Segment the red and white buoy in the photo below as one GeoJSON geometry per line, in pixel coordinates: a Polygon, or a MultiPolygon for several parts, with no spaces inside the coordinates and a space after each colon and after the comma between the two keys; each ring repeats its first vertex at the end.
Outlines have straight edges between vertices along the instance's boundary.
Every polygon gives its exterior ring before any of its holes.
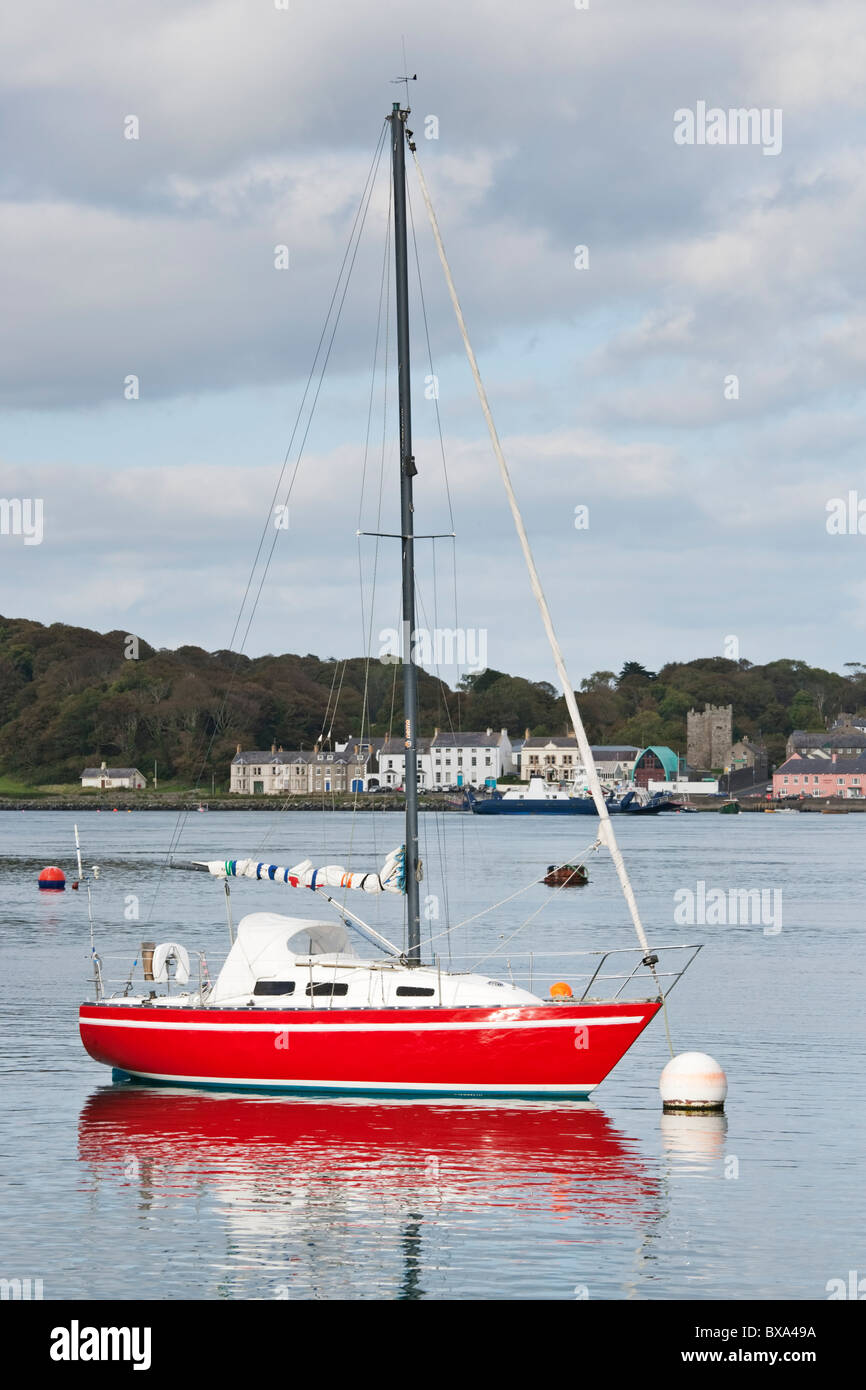
{"type": "Polygon", "coordinates": [[[661,1075],[659,1086],[665,1112],[719,1112],[723,1110],[727,1091],[727,1078],[719,1063],[707,1054],[699,1052],[686,1052],[672,1058],[665,1067],[661,1075]]]}
{"type": "Polygon", "coordinates": [[[38,889],[45,890],[61,891],[65,889],[66,879],[62,870],[56,866],[47,866],[40,873],[38,877],[38,889]]]}

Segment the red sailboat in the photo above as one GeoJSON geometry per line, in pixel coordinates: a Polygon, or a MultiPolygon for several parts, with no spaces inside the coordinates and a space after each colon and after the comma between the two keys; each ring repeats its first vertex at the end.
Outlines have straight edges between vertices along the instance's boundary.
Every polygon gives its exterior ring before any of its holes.
{"type": "MultiPolygon", "coordinates": [[[[586,961],[579,986],[558,982],[549,996],[485,974],[451,972],[421,958],[416,669],[413,640],[403,643],[406,839],[378,871],[359,873],[331,864],[316,869],[307,859],[292,868],[234,858],[190,866],[224,881],[244,877],[314,892],[337,910],[338,922],[286,917],[270,911],[251,913],[240,922],[225,963],[214,983],[180,943],[167,942],[141,954],[142,987],[129,978],[122,992],[108,997],[101,959],[92,949],[97,998],[80,1009],[80,1034],[90,1056],[132,1079],[188,1086],[308,1093],[481,1097],[586,1097],[620,1060],[662,1006],[662,1000],[700,948],[666,947],[686,953],[680,968],[663,968],[659,954],[650,950],[613,830],[465,328],[427,189],[419,167],[421,188],[536,597],[539,603],[599,817],[599,842],[610,850],[640,943],[634,952],[598,953],[586,961]],[[399,895],[405,902],[408,946],[404,951],[332,896],[333,888],[399,895]],[[376,950],[359,957],[351,941],[350,927],[376,950]]],[[[414,507],[409,344],[405,151],[414,148],[406,123],[409,112],[395,103],[388,121],[392,161],[397,328],[403,629],[409,640],[415,635],[414,507]]]]}

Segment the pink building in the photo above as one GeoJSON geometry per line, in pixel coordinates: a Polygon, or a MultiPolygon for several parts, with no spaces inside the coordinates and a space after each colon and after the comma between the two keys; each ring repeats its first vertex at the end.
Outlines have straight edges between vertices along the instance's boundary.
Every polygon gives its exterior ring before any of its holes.
{"type": "Polygon", "coordinates": [[[831,758],[819,757],[806,758],[798,756],[791,757],[773,773],[773,793],[776,798],[819,797],[835,796],[850,799],[862,798],[866,784],[866,755],[852,758],[834,754],[831,758]]]}

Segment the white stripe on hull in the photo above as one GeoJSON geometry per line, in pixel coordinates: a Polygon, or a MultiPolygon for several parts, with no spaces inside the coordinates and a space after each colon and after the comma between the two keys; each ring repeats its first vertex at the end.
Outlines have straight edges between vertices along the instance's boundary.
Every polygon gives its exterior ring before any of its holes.
{"type": "Polygon", "coordinates": [[[437,1094],[445,1093],[466,1095],[501,1094],[573,1094],[577,1096],[586,1096],[601,1083],[570,1083],[476,1084],[471,1082],[425,1083],[373,1081],[359,1081],[225,1077],[165,1074],[137,1071],[129,1074],[138,1078],[162,1082],[225,1087],[253,1087],[267,1089],[307,1089],[341,1091],[398,1091],[437,1094]]]}
{"type": "Polygon", "coordinates": [[[385,1023],[309,1023],[292,1019],[279,1022],[182,1022],[176,1021],[80,1017],[81,1027],[98,1026],[125,1028],[188,1031],[284,1033],[288,1028],[306,1033],[330,1032],[335,1033],[357,1032],[368,1033],[404,1031],[417,1032],[438,1031],[453,1032],[514,1030],[518,1029],[632,1025],[645,1022],[643,1015],[628,1016],[563,1018],[546,1020],[490,1020],[482,1022],[407,1022],[397,1021],[385,1023]]]}

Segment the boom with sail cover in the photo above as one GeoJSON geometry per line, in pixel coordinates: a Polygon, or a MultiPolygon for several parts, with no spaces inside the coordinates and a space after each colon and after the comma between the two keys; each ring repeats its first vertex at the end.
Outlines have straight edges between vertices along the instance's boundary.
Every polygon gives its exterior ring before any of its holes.
{"type": "Polygon", "coordinates": [[[315,890],[321,888],[346,888],[371,893],[391,892],[400,893],[404,891],[405,863],[405,852],[402,846],[391,851],[379,871],[350,871],[339,865],[327,865],[316,868],[309,858],[290,868],[249,859],[210,861],[196,861],[204,866],[212,876],[223,880],[234,877],[279,882],[292,887],[315,890]]]}

